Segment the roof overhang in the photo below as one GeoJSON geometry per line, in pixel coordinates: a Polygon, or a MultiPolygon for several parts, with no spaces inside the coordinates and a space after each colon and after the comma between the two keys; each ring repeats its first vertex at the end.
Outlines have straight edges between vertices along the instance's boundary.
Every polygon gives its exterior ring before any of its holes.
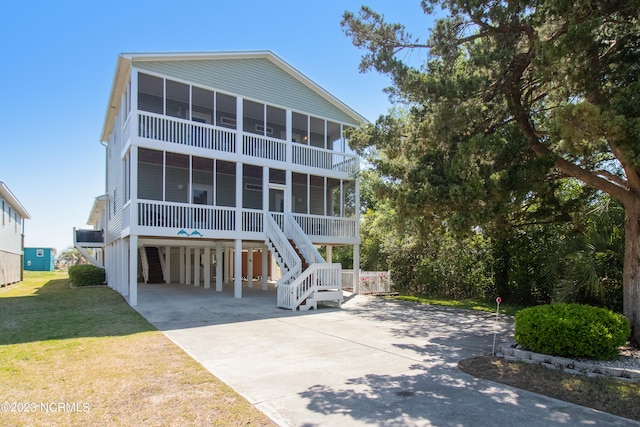
{"type": "Polygon", "coordinates": [[[101,136],[101,142],[107,142],[120,105],[121,96],[128,78],[131,66],[137,62],[164,61],[234,59],[249,59],[262,58],[270,61],[288,73],[320,96],[352,118],[356,123],[363,124],[368,122],[368,120],[317,84],[305,75],[269,50],[237,52],[239,51],[220,52],[163,53],[124,53],[119,55],[104,124],[101,136]]]}
{"type": "Polygon", "coordinates": [[[31,219],[31,216],[29,214],[19,201],[8,188],[4,182],[0,181],[0,196],[1,196],[10,203],[13,208],[20,214],[22,218],[27,219],[31,219]]]}
{"type": "Polygon", "coordinates": [[[105,194],[95,198],[87,224],[94,226],[98,224],[100,217],[103,213],[108,201],[108,196],[105,194]]]}

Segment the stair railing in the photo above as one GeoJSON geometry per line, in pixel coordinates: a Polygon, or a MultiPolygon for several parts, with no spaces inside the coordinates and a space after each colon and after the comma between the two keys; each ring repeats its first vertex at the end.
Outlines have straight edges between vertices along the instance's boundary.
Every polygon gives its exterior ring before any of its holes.
{"type": "Polygon", "coordinates": [[[148,284],[149,274],[149,265],[147,256],[146,251],[144,247],[140,247],[139,249],[140,253],[140,257],[142,266],[144,282],[148,284]]]}
{"type": "Polygon", "coordinates": [[[287,213],[285,219],[285,235],[293,240],[305,259],[309,264],[320,263],[326,263],[326,262],[297,222],[291,213],[287,213]]]}
{"type": "Polygon", "coordinates": [[[282,230],[278,225],[272,215],[264,215],[265,220],[264,229],[266,233],[266,244],[274,254],[284,272],[283,276],[276,282],[276,286],[278,297],[278,307],[290,309],[294,309],[290,285],[300,274],[302,266],[301,260],[282,230]]]}

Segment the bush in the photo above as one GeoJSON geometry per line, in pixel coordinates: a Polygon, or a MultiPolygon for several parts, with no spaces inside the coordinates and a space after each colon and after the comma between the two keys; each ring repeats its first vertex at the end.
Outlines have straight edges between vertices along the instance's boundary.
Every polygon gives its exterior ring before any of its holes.
{"type": "Polygon", "coordinates": [[[102,268],[86,264],[81,265],[77,265],[69,267],[68,271],[70,283],[75,286],[88,286],[103,285],[105,282],[105,270],[102,268]]]}
{"type": "Polygon", "coordinates": [[[615,359],[618,355],[617,348],[625,344],[631,332],[630,324],[624,316],[606,309],[577,304],[552,304],[532,307],[519,311],[515,318],[515,339],[524,349],[551,355],[569,357],[581,357],[604,360],[615,359]]]}

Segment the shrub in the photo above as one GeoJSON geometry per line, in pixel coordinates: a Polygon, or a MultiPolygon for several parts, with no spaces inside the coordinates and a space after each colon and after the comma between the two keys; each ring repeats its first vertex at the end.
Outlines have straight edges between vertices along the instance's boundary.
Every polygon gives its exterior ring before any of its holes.
{"type": "Polygon", "coordinates": [[[581,357],[604,360],[615,359],[618,355],[617,348],[625,344],[630,334],[631,330],[628,320],[620,314],[601,308],[577,304],[552,304],[532,307],[519,311],[515,318],[515,339],[523,348],[536,352],[558,356],[571,357],[581,357]]]}
{"type": "Polygon", "coordinates": [[[76,286],[86,286],[103,285],[105,281],[105,270],[102,268],[86,264],[81,265],[77,265],[69,267],[68,271],[70,283],[76,286]]]}

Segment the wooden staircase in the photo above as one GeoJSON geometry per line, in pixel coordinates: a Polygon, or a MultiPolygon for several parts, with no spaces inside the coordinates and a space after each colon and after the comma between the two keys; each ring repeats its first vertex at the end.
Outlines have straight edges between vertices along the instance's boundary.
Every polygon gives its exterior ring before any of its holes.
{"type": "Polygon", "coordinates": [[[148,265],[148,274],[147,283],[157,284],[165,282],[164,280],[160,258],[160,254],[157,247],[145,246],[144,250],[146,254],[148,265]]]}
{"type": "Polygon", "coordinates": [[[318,302],[335,301],[339,306],[343,298],[343,292],[341,288],[341,264],[327,264],[297,223],[289,213],[285,218],[283,231],[271,216],[266,218],[265,227],[267,238],[265,242],[283,270],[283,277],[275,284],[278,291],[278,307],[294,310],[302,310],[317,309],[318,302]]]}

